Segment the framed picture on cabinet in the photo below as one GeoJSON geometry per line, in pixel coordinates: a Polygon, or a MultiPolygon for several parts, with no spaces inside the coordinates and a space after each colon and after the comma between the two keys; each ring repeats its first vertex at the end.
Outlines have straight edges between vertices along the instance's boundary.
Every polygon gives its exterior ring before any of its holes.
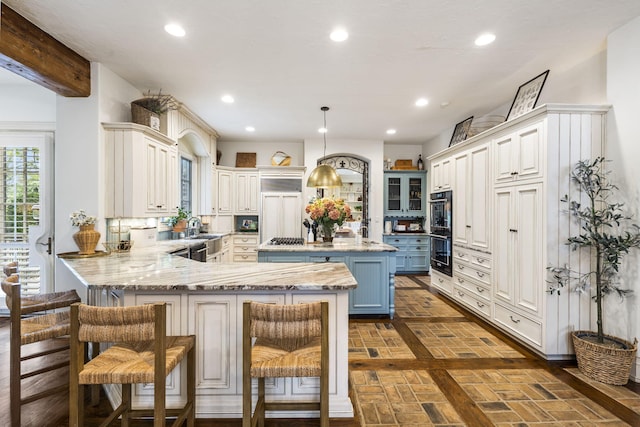
{"type": "Polygon", "coordinates": [[[517,117],[530,111],[535,107],[549,72],[547,69],[546,71],[537,76],[520,86],[516,94],[506,119],[507,121],[517,117]]]}
{"type": "Polygon", "coordinates": [[[465,140],[467,137],[471,124],[473,120],[473,116],[472,116],[460,122],[455,126],[449,146],[450,147],[465,140]]]}

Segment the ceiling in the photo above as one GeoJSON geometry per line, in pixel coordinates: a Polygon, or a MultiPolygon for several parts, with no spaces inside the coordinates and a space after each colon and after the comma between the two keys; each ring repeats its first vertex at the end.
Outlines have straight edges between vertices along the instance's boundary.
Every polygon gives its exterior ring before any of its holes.
{"type": "Polygon", "coordinates": [[[470,115],[483,115],[511,102],[518,86],[547,69],[551,69],[547,84],[562,70],[566,70],[603,50],[609,33],[640,14],[640,0],[464,0],[233,0],[135,0],[2,0],[17,12],[89,60],[99,62],[143,91],[171,93],[219,132],[221,141],[297,141],[319,137],[317,130],[322,124],[321,106],[329,105],[327,138],[383,140],[388,143],[419,144],[429,140],[470,115]],[[187,36],[175,39],[162,29],[169,21],[183,25],[187,36]],[[494,32],[498,38],[492,45],[475,47],[474,39],[483,32],[494,32]],[[349,39],[335,44],[328,35],[337,25],[348,29],[349,39]],[[416,107],[413,102],[421,96],[430,100],[426,107],[416,107]],[[223,94],[232,94],[236,101],[229,105],[220,100],[223,94]],[[384,133],[389,128],[397,129],[395,136],[384,133]],[[252,134],[244,129],[249,125],[256,128],[252,134]]]}

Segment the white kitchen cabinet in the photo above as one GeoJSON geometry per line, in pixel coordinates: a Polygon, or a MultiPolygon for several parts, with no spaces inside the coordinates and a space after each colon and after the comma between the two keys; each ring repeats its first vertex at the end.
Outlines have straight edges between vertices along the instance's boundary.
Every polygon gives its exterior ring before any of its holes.
{"type": "Polygon", "coordinates": [[[285,192],[264,192],[261,199],[262,209],[262,214],[260,220],[260,228],[261,242],[264,242],[274,237],[302,237],[302,198],[301,193],[293,192],[289,193],[285,192]]]}
{"type": "Polygon", "coordinates": [[[234,173],[235,189],[235,200],[234,211],[236,215],[257,215],[258,213],[259,191],[258,172],[253,172],[237,171],[234,173]]]}
{"type": "Polygon", "coordinates": [[[433,270],[432,284],[448,294],[455,301],[477,313],[539,354],[549,359],[565,358],[573,352],[569,331],[592,323],[590,300],[568,292],[558,296],[546,293],[546,281],[551,279],[547,266],[564,265],[581,272],[589,262],[572,254],[566,242],[572,228],[576,226],[560,200],[574,191],[570,174],[575,161],[595,158],[605,152],[607,106],[549,104],[504,123],[430,156],[432,189],[446,189],[448,175],[453,198],[453,276],[449,279],[433,270]],[[450,175],[444,172],[447,162],[450,175]]]}
{"type": "Polygon", "coordinates": [[[495,214],[494,231],[496,236],[495,249],[495,274],[494,289],[496,300],[512,306],[526,313],[536,316],[541,316],[541,302],[545,288],[545,278],[543,274],[545,266],[542,262],[542,228],[544,220],[542,206],[542,183],[533,183],[506,187],[497,189],[495,197],[495,214]]]}
{"type": "Polygon", "coordinates": [[[232,236],[232,254],[233,252],[232,261],[235,262],[257,262],[257,250],[259,237],[257,233],[251,232],[245,232],[232,236]]]}
{"type": "Polygon", "coordinates": [[[166,216],[174,213],[178,202],[178,164],[176,142],[148,127],[131,123],[102,123],[105,130],[106,170],[106,194],[105,217],[155,217],[166,216]]]}
{"type": "Polygon", "coordinates": [[[490,227],[488,223],[490,217],[490,201],[491,193],[489,144],[487,143],[462,152],[453,156],[454,181],[452,186],[453,206],[453,242],[476,249],[485,251],[489,249],[490,235],[490,227]]]}
{"type": "Polygon", "coordinates": [[[221,169],[218,169],[217,174],[217,184],[218,182],[217,191],[217,202],[218,214],[227,214],[229,215],[233,213],[233,204],[232,199],[233,193],[233,171],[221,169]]]}
{"type": "Polygon", "coordinates": [[[437,192],[451,189],[452,175],[452,166],[451,159],[447,157],[448,158],[440,159],[431,162],[431,192],[437,192]]]}
{"type": "Polygon", "coordinates": [[[496,183],[507,182],[541,177],[542,172],[543,163],[542,156],[543,152],[544,136],[543,134],[544,128],[543,120],[498,138],[494,141],[495,159],[495,179],[496,183]]]}

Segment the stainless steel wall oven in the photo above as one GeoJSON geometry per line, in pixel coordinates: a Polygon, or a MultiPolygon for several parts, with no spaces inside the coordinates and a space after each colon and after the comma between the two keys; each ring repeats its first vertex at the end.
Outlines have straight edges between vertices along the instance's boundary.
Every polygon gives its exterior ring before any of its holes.
{"type": "Polygon", "coordinates": [[[430,263],[432,268],[449,276],[452,276],[452,216],[452,192],[450,191],[431,193],[429,202],[430,206],[430,232],[431,248],[430,263]]]}

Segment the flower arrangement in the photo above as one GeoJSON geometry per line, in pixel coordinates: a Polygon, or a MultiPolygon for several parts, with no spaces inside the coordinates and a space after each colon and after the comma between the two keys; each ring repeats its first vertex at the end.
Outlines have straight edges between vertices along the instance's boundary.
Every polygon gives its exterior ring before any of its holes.
{"type": "Polygon", "coordinates": [[[349,205],[345,203],[344,199],[340,198],[313,198],[305,208],[305,212],[309,214],[311,219],[322,227],[324,237],[328,238],[332,236],[333,229],[335,224],[341,226],[347,218],[351,216],[351,209],[349,205]]]}
{"type": "Polygon", "coordinates": [[[86,214],[85,210],[81,209],[73,212],[69,215],[73,226],[82,226],[95,224],[97,219],[95,216],[90,216],[86,214]]]}

